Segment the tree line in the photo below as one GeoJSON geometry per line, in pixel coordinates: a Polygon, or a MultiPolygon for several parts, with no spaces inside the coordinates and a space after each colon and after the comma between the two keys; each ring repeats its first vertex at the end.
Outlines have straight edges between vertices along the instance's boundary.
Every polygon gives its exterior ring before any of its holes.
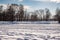
{"type": "Polygon", "coordinates": [[[23,6],[22,4],[19,5],[15,4],[11,4],[11,5],[7,7],[9,8],[4,11],[2,11],[3,6],[0,6],[0,21],[15,21],[17,17],[17,21],[21,21],[23,18],[24,13],[23,6]],[[14,6],[19,6],[19,10],[16,14],[15,12],[14,8],[13,10],[14,6]]]}
{"type": "Polygon", "coordinates": [[[44,12],[44,10],[40,10],[36,11],[31,14],[30,19],[28,15],[26,18],[26,14],[24,17],[24,11],[25,13],[24,8],[24,7],[21,3],[20,5],[14,4],[10,4],[12,5],[9,5],[7,9],[3,11],[1,10],[3,10],[3,6],[0,6],[0,21],[46,21],[50,20],[59,21],[60,23],[60,9],[58,7],[56,10],[56,15],[54,15],[53,19],[50,19],[51,15],[51,13],[49,9],[47,8],[46,7],[44,12]],[[18,8],[17,12],[16,9],[16,8],[18,8]],[[39,17],[38,18],[38,16],[39,16],[39,17]]]}

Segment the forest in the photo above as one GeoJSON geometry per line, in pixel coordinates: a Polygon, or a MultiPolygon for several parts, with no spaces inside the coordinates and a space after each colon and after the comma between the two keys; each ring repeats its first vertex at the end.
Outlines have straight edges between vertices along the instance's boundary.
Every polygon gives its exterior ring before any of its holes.
{"type": "Polygon", "coordinates": [[[0,21],[59,21],[60,24],[60,9],[58,8],[56,8],[56,10],[55,14],[51,19],[50,16],[51,18],[51,13],[49,9],[48,8],[35,10],[34,12],[30,12],[29,11],[27,15],[27,11],[25,10],[24,9],[24,5],[20,4],[21,5],[15,4],[10,4],[12,5],[7,5],[7,9],[3,10],[3,6],[1,4],[0,7],[0,21]],[[31,15],[29,14],[31,13],[31,15]]]}

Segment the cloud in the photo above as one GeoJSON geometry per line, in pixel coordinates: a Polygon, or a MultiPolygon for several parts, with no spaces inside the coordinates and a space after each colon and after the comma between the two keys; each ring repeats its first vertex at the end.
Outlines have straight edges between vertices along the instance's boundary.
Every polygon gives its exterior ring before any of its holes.
{"type": "Polygon", "coordinates": [[[48,0],[32,0],[35,1],[41,1],[45,2],[46,1],[50,1],[48,0]]]}
{"type": "Polygon", "coordinates": [[[26,5],[25,4],[24,9],[31,9],[31,7],[26,5]]]}
{"type": "Polygon", "coordinates": [[[17,1],[22,2],[24,0],[19,0],[17,1]]]}
{"type": "Polygon", "coordinates": [[[24,5],[24,10],[26,10],[30,12],[30,11],[34,11],[33,10],[32,6],[24,5]]]}
{"type": "Polygon", "coordinates": [[[15,1],[22,2],[24,0],[13,0],[15,1]]]}
{"type": "Polygon", "coordinates": [[[60,3],[60,0],[49,0],[52,2],[60,3]]]}
{"type": "Polygon", "coordinates": [[[0,4],[0,6],[3,6],[3,10],[4,10],[8,7],[7,6],[6,4],[0,4]]]}
{"type": "Polygon", "coordinates": [[[32,1],[37,1],[48,2],[53,2],[60,3],[60,0],[34,0],[32,1]]]}

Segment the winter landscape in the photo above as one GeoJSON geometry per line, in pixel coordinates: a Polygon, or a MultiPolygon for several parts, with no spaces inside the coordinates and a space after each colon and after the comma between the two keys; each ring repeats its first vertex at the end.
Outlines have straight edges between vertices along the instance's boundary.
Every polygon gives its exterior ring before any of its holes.
{"type": "Polygon", "coordinates": [[[1,25],[0,23],[0,40],[60,40],[60,24],[21,24],[23,23],[19,24],[13,24],[9,23],[11,24],[3,24],[1,25]]]}
{"type": "Polygon", "coordinates": [[[0,0],[0,40],[60,40],[60,0],[0,0]]]}

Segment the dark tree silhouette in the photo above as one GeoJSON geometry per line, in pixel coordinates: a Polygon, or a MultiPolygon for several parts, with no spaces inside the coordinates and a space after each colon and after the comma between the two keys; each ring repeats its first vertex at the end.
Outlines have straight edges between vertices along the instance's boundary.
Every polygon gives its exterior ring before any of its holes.
{"type": "Polygon", "coordinates": [[[23,21],[24,13],[24,9],[22,4],[20,4],[19,9],[19,21],[23,21]]]}
{"type": "Polygon", "coordinates": [[[14,21],[14,15],[15,11],[13,10],[12,6],[10,6],[6,14],[6,21],[14,21]]]}
{"type": "Polygon", "coordinates": [[[33,21],[37,21],[37,15],[31,15],[31,20],[33,21]]]}
{"type": "Polygon", "coordinates": [[[60,24],[60,9],[58,8],[56,9],[56,13],[55,17],[59,22],[60,24]]]}
{"type": "Polygon", "coordinates": [[[50,13],[49,9],[45,8],[46,14],[46,21],[48,21],[50,17],[51,13],[50,13]]]}
{"type": "Polygon", "coordinates": [[[2,11],[3,6],[0,6],[0,21],[14,21],[16,16],[18,21],[22,21],[24,17],[24,9],[22,4],[19,5],[15,4],[10,4],[12,5],[8,6],[8,9],[5,9],[8,11],[2,11]],[[16,7],[19,7],[18,14],[17,12],[15,16],[15,11],[16,7]]]}
{"type": "Polygon", "coordinates": [[[2,12],[3,6],[1,4],[0,9],[0,21],[3,21],[3,13],[2,15],[3,10],[2,12]]]}

